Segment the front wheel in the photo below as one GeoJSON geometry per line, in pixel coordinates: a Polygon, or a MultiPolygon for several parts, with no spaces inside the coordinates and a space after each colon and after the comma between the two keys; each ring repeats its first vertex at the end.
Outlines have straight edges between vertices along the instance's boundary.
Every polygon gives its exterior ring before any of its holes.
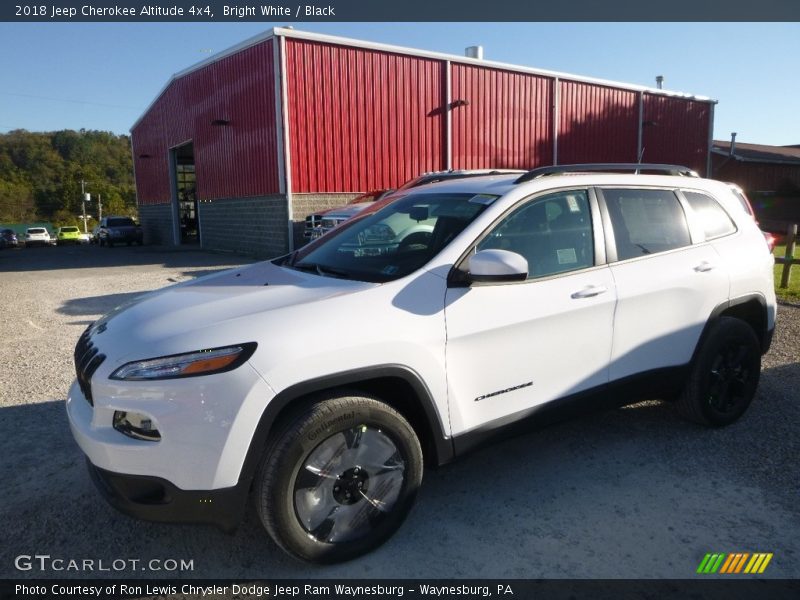
{"type": "Polygon", "coordinates": [[[757,336],[750,325],[736,318],[720,317],[710,328],[698,352],[685,388],[675,406],[684,418],[706,425],[723,426],[734,422],[746,411],[754,396],[760,378],[761,350],[757,336]]]}
{"type": "Polygon", "coordinates": [[[320,399],[287,421],[272,441],[258,472],[254,492],[258,513],[263,525],[278,545],[300,559],[320,563],[334,563],[351,559],[370,551],[384,542],[399,528],[412,506],[422,478],[423,459],[418,438],[407,420],[391,407],[373,398],[361,396],[346,396],[320,399]]]}

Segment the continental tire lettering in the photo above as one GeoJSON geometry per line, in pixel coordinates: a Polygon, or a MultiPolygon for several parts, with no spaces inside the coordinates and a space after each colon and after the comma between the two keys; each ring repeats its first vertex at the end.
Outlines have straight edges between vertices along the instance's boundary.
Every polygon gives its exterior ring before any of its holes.
{"type": "Polygon", "coordinates": [[[355,419],[355,415],[354,411],[349,413],[345,413],[327,421],[307,434],[306,437],[309,441],[315,441],[319,439],[320,435],[329,431],[335,426],[349,422],[355,419]]]}

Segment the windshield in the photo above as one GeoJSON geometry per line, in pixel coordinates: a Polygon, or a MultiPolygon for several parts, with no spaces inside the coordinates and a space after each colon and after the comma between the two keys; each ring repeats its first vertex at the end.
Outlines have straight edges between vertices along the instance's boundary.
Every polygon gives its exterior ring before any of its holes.
{"type": "Polygon", "coordinates": [[[437,254],[499,196],[493,195],[462,193],[413,193],[394,200],[377,203],[379,210],[358,216],[291,255],[279,260],[278,264],[327,276],[374,282],[385,282],[401,278],[420,268],[437,254]]]}
{"type": "Polygon", "coordinates": [[[117,218],[113,219],[108,219],[108,227],[114,227],[133,226],[135,225],[132,219],[128,218],[117,218]]]}

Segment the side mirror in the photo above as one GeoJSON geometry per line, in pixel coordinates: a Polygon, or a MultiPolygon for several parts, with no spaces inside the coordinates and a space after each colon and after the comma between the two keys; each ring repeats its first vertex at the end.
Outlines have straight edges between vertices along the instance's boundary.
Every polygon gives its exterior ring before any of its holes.
{"type": "Polygon", "coordinates": [[[489,249],[477,252],[468,259],[469,280],[473,282],[492,282],[496,283],[522,281],[528,278],[528,262],[524,257],[516,253],[499,249],[489,249]]]}

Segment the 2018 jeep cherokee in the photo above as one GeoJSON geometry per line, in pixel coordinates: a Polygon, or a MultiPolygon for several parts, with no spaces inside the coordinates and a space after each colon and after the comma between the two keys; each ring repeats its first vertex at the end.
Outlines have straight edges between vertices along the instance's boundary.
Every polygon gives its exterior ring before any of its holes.
{"type": "Polygon", "coordinates": [[[70,425],[97,485],[109,501],[126,513],[152,520],[207,522],[234,529],[251,495],[264,526],[278,544],[295,556],[320,563],[349,559],[382,544],[401,524],[421,483],[423,464],[442,464],[516,423],[543,418],[550,409],[574,403],[629,402],[646,396],[672,399],[683,416],[706,425],[723,426],[740,418],[752,400],[759,378],[761,356],[769,347],[776,317],[771,256],[762,234],[726,184],[700,178],[680,167],[633,165],[580,166],[537,169],[525,175],[476,177],[411,189],[375,206],[318,240],[287,256],[183,283],[153,293],[98,320],[82,335],[75,352],[77,375],[66,402],[70,425]]]}

